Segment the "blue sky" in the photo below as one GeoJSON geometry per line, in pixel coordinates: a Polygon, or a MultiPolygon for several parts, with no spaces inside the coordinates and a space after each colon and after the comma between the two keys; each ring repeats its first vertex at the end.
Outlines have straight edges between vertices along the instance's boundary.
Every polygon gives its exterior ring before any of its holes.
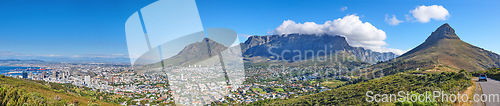
{"type": "MultiPolygon", "coordinates": [[[[414,47],[421,43],[441,24],[448,23],[454,28],[461,39],[472,44],[500,54],[499,29],[500,23],[499,19],[500,1],[486,0],[482,2],[461,0],[455,1],[433,0],[400,0],[396,1],[348,0],[335,1],[329,0],[290,0],[284,1],[270,0],[197,0],[197,4],[202,23],[205,28],[227,28],[235,30],[238,34],[259,35],[267,35],[279,26],[286,20],[292,20],[297,23],[314,22],[318,24],[344,17],[348,15],[357,15],[362,22],[368,22],[376,28],[384,31],[387,37],[384,41],[388,44],[383,47],[398,49],[405,51],[414,47]],[[426,23],[405,20],[405,15],[412,15],[410,11],[422,5],[441,5],[450,13],[446,20],[431,20],[426,23]],[[395,15],[398,20],[406,21],[395,25],[390,25],[385,21],[386,15],[395,15]],[[348,8],[344,11],[340,11],[344,7],[348,8]]],[[[0,8],[3,12],[0,16],[0,52],[8,52],[31,55],[64,55],[101,54],[127,54],[127,49],[124,25],[127,18],[139,9],[155,1],[152,0],[76,0],[72,1],[64,0],[56,0],[49,2],[41,2],[34,0],[19,0],[15,1],[1,1],[0,8]]]]}

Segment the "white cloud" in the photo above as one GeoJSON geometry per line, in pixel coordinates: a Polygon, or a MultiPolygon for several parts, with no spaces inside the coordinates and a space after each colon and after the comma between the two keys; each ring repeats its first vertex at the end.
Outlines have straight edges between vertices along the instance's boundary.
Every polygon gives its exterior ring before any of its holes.
{"type": "Polygon", "coordinates": [[[392,19],[391,17],[390,19],[388,14],[386,14],[385,21],[390,25],[394,25],[392,26],[399,25],[397,24],[404,22],[399,20],[398,20],[395,15],[392,15],[392,19]]]}
{"type": "Polygon", "coordinates": [[[407,14],[405,14],[405,18],[407,22],[410,22],[414,20],[413,17],[407,14]]]}
{"type": "Polygon", "coordinates": [[[424,23],[426,23],[430,21],[431,19],[438,20],[447,20],[449,13],[447,9],[446,9],[442,6],[438,5],[434,5],[428,6],[423,5],[417,7],[409,12],[413,14],[413,17],[417,19],[417,21],[424,23]]]}
{"type": "Polygon", "coordinates": [[[341,7],[340,10],[341,11],[343,12],[349,8],[345,6],[343,7],[341,7]]]}
{"type": "Polygon", "coordinates": [[[367,22],[362,22],[357,15],[348,15],[347,16],[331,21],[327,21],[323,24],[317,24],[313,22],[297,23],[291,20],[286,20],[278,27],[271,32],[273,34],[289,34],[293,33],[308,34],[314,34],[319,35],[323,34],[334,35],[338,35],[346,37],[347,40],[350,45],[356,47],[361,47],[375,51],[380,52],[393,52],[397,54],[401,54],[404,52],[397,49],[393,49],[384,47],[382,46],[387,45],[384,40],[386,39],[386,35],[384,31],[376,28],[371,24],[367,22]]]}

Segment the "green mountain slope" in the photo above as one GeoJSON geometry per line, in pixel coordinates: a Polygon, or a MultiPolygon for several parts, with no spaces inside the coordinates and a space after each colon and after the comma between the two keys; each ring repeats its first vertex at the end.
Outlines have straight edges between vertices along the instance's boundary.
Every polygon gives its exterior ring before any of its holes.
{"type": "Polygon", "coordinates": [[[497,54],[492,52],[475,46],[470,44],[463,41],[455,34],[455,30],[446,23],[441,26],[428,37],[426,41],[417,47],[404,54],[398,59],[405,60],[435,60],[439,64],[444,64],[452,67],[474,71],[484,70],[492,67],[496,67],[500,66],[500,56],[497,54]]]}
{"type": "MultiPolygon", "coordinates": [[[[18,106],[23,105],[58,105],[56,106],[73,104],[76,105],[120,105],[118,104],[104,102],[96,99],[100,98],[95,96],[101,94],[84,88],[79,88],[71,85],[50,83],[22,79],[18,79],[1,75],[0,76],[0,105],[18,106]]],[[[99,95],[105,97],[107,95],[99,95]]]]}
{"type": "MultiPolygon", "coordinates": [[[[400,91],[410,92],[423,93],[427,91],[443,91],[449,93],[456,93],[465,89],[473,83],[470,80],[470,74],[464,71],[465,72],[446,72],[435,74],[431,73],[423,74],[412,74],[406,73],[387,76],[380,78],[354,84],[344,86],[334,89],[316,94],[311,95],[301,96],[297,98],[285,99],[279,99],[259,101],[251,104],[252,105],[394,105],[393,103],[398,104],[394,99],[393,102],[378,103],[376,102],[367,102],[366,92],[371,91],[375,94],[396,94],[400,91]]],[[[421,104],[419,105],[426,104],[443,105],[447,104],[450,105],[450,102],[442,102],[438,97],[437,102],[425,103],[411,103],[414,105],[421,104]]]]}
{"type": "Polygon", "coordinates": [[[470,71],[478,71],[500,66],[500,56],[497,54],[492,52],[470,44],[463,41],[456,35],[455,30],[448,24],[446,23],[441,26],[428,37],[424,43],[423,43],[399,57],[388,61],[379,63],[372,66],[371,69],[378,69],[371,72],[368,69],[368,72],[373,73],[383,73],[387,75],[394,74],[399,72],[403,72],[407,70],[416,69],[424,70],[433,69],[439,66],[447,66],[456,71],[463,69],[470,71]]]}

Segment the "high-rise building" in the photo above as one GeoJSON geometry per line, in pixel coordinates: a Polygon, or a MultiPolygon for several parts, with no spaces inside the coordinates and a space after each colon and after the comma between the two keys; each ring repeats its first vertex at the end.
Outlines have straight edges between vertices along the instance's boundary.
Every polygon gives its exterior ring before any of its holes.
{"type": "Polygon", "coordinates": [[[85,76],[84,79],[84,84],[85,84],[89,85],[91,82],[90,76],[85,76]]]}
{"type": "Polygon", "coordinates": [[[28,76],[29,79],[33,79],[34,78],[33,73],[34,72],[30,72],[28,76]]]}
{"type": "Polygon", "coordinates": [[[52,76],[52,78],[57,78],[58,76],[58,72],[57,71],[53,71],[52,76]]]}
{"type": "Polygon", "coordinates": [[[66,79],[66,75],[67,76],[65,71],[62,71],[62,77],[61,75],[62,79],[66,79]]]}
{"type": "Polygon", "coordinates": [[[28,77],[28,73],[25,71],[23,71],[22,74],[22,78],[27,79],[28,77]]]}
{"type": "Polygon", "coordinates": [[[41,79],[45,78],[45,76],[47,73],[47,71],[43,71],[40,75],[40,79],[41,79]]]}

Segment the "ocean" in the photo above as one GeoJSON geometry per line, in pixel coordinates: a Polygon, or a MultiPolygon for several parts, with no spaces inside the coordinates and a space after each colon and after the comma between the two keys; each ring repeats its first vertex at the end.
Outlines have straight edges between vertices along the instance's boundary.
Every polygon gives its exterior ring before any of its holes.
{"type": "Polygon", "coordinates": [[[32,70],[35,69],[43,69],[40,67],[23,67],[7,66],[0,66],[0,74],[6,75],[9,76],[14,76],[21,75],[21,73],[14,73],[8,74],[8,72],[16,72],[23,71],[32,72],[33,74],[37,74],[42,72],[45,71],[50,71],[48,70],[32,70]]]}

